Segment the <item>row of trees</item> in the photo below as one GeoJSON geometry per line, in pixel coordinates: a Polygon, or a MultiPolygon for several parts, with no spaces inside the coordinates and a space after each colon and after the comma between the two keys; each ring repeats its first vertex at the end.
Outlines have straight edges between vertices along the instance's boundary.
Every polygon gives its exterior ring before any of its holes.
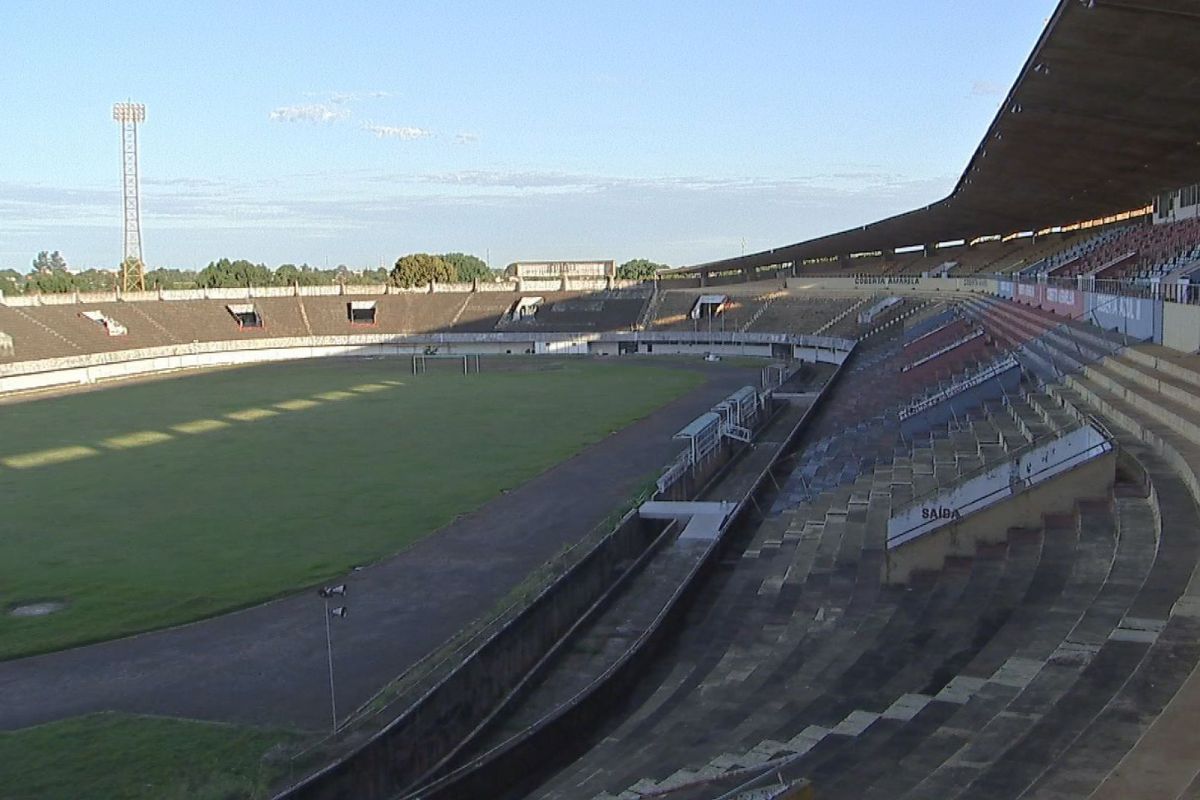
{"type": "MultiPolygon", "coordinates": [[[[305,264],[283,264],[273,269],[261,263],[223,258],[212,262],[199,271],[163,268],[146,271],[147,289],[229,288],[251,286],[272,286],[361,285],[390,283],[404,287],[422,286],[431,282],[453,282],[494,281],[500,276],[476,256],[463,253],[432,254],[418,253],[400,257],[391,270],[383,268],[356,271],[344,265],[331,269],[321,269],[305,264]]],[[[0,292],[7,294],[38,293],[95,292],[112,290],[117,284],[116,271],[92,269],[73,273],[60,253],[43,251],[33,261],[31,270],[26,276],[13,269],[0,270],[0,292]]],[[[644,259],[635,259],[619,266],[617,278],[632,280],[651,280],[656,270],[667,267],[644,259]]]]}

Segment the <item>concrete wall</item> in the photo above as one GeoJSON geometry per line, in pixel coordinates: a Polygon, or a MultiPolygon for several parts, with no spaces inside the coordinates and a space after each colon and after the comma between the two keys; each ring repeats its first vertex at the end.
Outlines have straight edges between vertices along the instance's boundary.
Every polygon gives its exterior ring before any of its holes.
{"type": "Polygon", "coordinates": [[[972,474],[893,511],[888,523],[887,549],[891,550],[923,537],[948,523],[946,519],[955,519],[999,503],[1035,485],[1052,479],[1077,465],[1111,450],[1113,446],[1103,433],[1088,424],[1013,452],[1007,460],[972,474]]]}
{"type": "Polygon", "coordinates": [[[735,527],[759,522],[755,496],[774,483],[768,477],[778,461],[806,425],[817,407],[813,405],[784,438],[785,445],[756,474],[722,534],[710,544],[702,558],[680,584],[652,625],[644,631],[614,665],[572,700],[497,750],[486,753],[437,782],[405,796],[405,800],[454,800],[466,797],[505,796],[505,789],[519,785],[531,775],[543,774],[557,763],[556,755],[596,729],[627,696],[667,642],[684,624],[687,610],[719,566],[725,540],[735,527]]]}
{"type": "Polygon", "coordinates": [[[861,291],[874,293],[885,292],[892,295],[942,293],[994,293],[995,280],[978,278],[944,278],[901,275],[891,276],[863,275],[857,276],[824,278],[820,277],[788,277],[785,282],[786,288],[799,290],[849,292],[861,291]]]}
{"type": "MultiPolygon", "coordinates": [[[[452,677],[424,696],[417,707],[405,713],[354,754],[277,795],[276,800],[368,800],[395,796],[399,788],[410,788],[414,778],[426,774],[500,703],[505,686],[517,691],[515,665],[525,663],[527,671],[554,644],[535,622],[563,633],[585,613],[583,593],[601,603],[606,589],[594,578],[597,572],[614,585],[610,559],[616,555],[641,559],[655,544],[642,532],[641,543],[628,543],[632,524],[629,517],[587,557],[599,563],[584,562],[554,582],[523,615],[524,623],[507,625],[488,641],[491,649],[480,648],[452,677]],[[568,606],[578,610],[571,617],[568,606]]],[[[662,613],[608,672],[559,712],[530,729],[500,757],[485,756],[445,778],[422,798],[446,798],[495,796],[535,770],[544,769],[554,753],[605,718],[645,670],[669,636],[678,631],[687,608],[717,566],[724,538],[717,538],[668,601],[662,613]]],[[[739,524],[754,524],[756,506],[750,498],[776,484],[767,477],[819,408],[819,397],[784,437],[784,444],[754,477],[725,530],[739,524]]],[[[721,471],[744,446],[726,445],[727,458],[707,462],[691,495],[721,471]]],[[[821,397],[835,386],[843,371],[840,367],[823,389],[821,397]]]]}
{"type": "Polygon", "coordinates": [[[634,512],[627,515],[618,527],[591,549],[588,554],[545,589],[531,604],[493,633],[452,672],[356,752],[279,795],[288,798],[386,798],[420,778],[445,758],[502,700],[627,567],[629,562],[641,555],[661,530],[661,524],[652,528],[634,512]]]}
{"type": "Polygon", "coordinates": [[[1016,527],[1042,527],[1044,514],[1072,512],[1077,498],[1102,497],[1110,490],[1114,479],[1118,452],[1114,449],[1050,480],[1036,485],[997,504],[968,515],[887,553],[882,578],[886,583],[907,584],[914,572],[940,570],[946,558],[956,556],[973,556],[979,545],[1003,543],[1007,538],[1009,529],[1016,527]]]}
{"type": "Polygon", "coordinates": [[[1200,350],[1200,306],[1186,305],[1168,302],[1163,304],[1163,323],[1162,344],[1185,353],[1194,353],[1200,350]]]}
{"type": "MultiPolygon", "coordinates": [[[[579,621],[614,594],[626,575],[632,574],[668,533],[662,524],[643,521],[635,510],[626,515],[616,529],[594,546],[585,557],[554,581],[524,610],[489,636],[463,663],[354,753],[277,795],[279,800],[365,800],[391,797],[435,771],[480,726],[486,724],[521,688],[524,680],[579,621]]],[[[692,475],[680,476],[695,490],[729,464],[745,446],[728,443],[706,461],[700,485],[692,475]]]]}
{"type": "Polygon", "coordinates": [[[770,357],[777,345],[814,356],[808,360],[840,364],[854,345],[853,341],[820,337],[771,334],[716,334],[712,336],[682,333],[602,334],[539,333],[533,334],[483,333],[402,335],[376,334],[302,337],[197,343],[0,364],[0,393],[52,388],[168,371],[326,357],[411,357],[434,347],[440,356],[574,353],[617,354],[625,343],[633,352],[649,352],[645,343],[662,342],[664,347],[655,353],[687,353],[699,356],[709,352],[770,357]]]}
{"type": "Polygon", "coordinates": [[[1107,330],[1118,332],[1138,340],[1159,343],[1185,353],[1194,353],[1200,350],[1200,307],[1167,301],[1159,297],[1136,297],[1050,286],[1029,280],[993,280],[986,293],[1091,323],[1107,330]]]}

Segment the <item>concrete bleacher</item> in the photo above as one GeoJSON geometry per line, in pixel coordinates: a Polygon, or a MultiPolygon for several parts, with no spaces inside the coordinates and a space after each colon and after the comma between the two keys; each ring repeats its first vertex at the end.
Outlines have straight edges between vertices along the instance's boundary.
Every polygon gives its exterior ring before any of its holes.
{"type": "MultiPolygon", "coordinates": [[[[582,331],[611,331],[634,330],[652,294],[647,291],[606,291],[583,294],[553,293],[542,294],[543,302],[535,315],[514,323],[517,328],[559,332],[582,331]]],[[[514,301],[510,298],[510,306],[514,301]]]]}
{"type": "Polygon", "coordinates": [[[1138,279],[1142,280],[1159,279],[1193,264],[1200,255],[1200,220],[1191,220],[1156,225],[1146,221],[1108,226],[1068,248],[1059,251],[1021,270],[1025,276],[1043,275],[1056,278],[1092,277],[1102,280],[1138,279]]]}
{"type": "Polygon", "coordinates": [[[1079,241],[1053,254],[1042,261],[1021,270],[1020,274],[1025,276],[1046,275],[1065,277],[1073,274],[1076,267],[1086,262],[1087,258],[1097,252],[1111,242],[1120,238],[1136,228],[1137,224],[1128,225],[1118,224],[1100,229],[1085,236],[1079,241]]]}
{"type": "MultiPolygon", "coordinates": [[[[1081,502],[1071,514],[1048,517],[1041,529],[1013,531],[1005,544],[980,548],[973,557],[951,559],[942,570],[919,577],[902,591],[879,584],[884,528],[891,506],[911,499],[920,485],[947,479],[1026,441],[1030,431],[1068,424],[1060,406],[1036,398],[991,409],[969,427],[918,445],[851,484],[831,489],[763,524],[721,581],[717,594],[697,609],[673,656],[654,677],[655,689],[581,760],[552,779],[535,797],[650,797],[673,789],[672,796],[713,798],[759,772],[778,770],[786,777],[810,777],[821,797],[898,796],[898,760],[928,735],[936,735],[958,713],[957,726],[1007,720],[1020,692],[1062,691],[1084,672],[1084,660],[1063,667],[1064,653],[1074,652],[1076,630],[1102,639],[1122,621],[1119,602],[1129,603],[1129,573],[1147,569],[1146,527],[1117,548],[1119,516],[1104,486],[1097,486],[1098,500],[1081,502]],[[1119,555],[1122,574],[1105,589],[1105,579],[1119,555]]],[[[916,769],[914,787],[933,771],[916,769]]]]}
{"type": "MultiPolygon", "coordinates": [[[[35,360],[187,343],[367,333],[416,334],[440,332],[485,333],[504,328],[506,317],[522,295],[518,292],[408,292],[377,295],[325,296],[286,295],[233,300],[203,299],[73,302],[66,296],[44,304],[0,305],[0,329],[13,338],[13,350],[0,353],[0,361],[35,360]],[[376,313],[373,325],[352,324],[348,311],[350,302],[374,302],[376,313]],[[261,318],[261,327],[240,326],[229,307],[252,306],[261,318]],[[109,336],[102,325],[80,316],[84,312],[97,312],[126,328],[125,335],[109,336]]],[[[545,301],[536,316],[519,324],[522,329],[549,331],[620,331],[634,329],[651,295],[647,289],[537,293],[545,301]]]]}
{"type": "MultiPolygon", "coordinates": [[[[653,668],[639,694],[581,758],[551,778],[531,796],[547,798],[715,798],[767,772],[811,780],[820,798],[929,798],[1188,797],[1198,783],[1200,759],[1161,755],[1195,739],[1194,720],[1200,701],[1200,540],[1200,358],[1138,343],[1076,320],[1003,300],[974,298],[887,311],[897,324],[866,339],[843,372],[837,393],[814,415],[788,477],[762,523],[731,553],[670,653],[653,668]],[[1122,448],[1116,479],[1072,488],[1071,507],[916,575],[903,588],[882,582],[888,519],[894,508],[954,484],[1037,440],[1073,429],[1089,413],[1103,418],[1122,448]],[[970,398],[946,417],[902,430],[896,416],[908,403],[1011,354],[1024,368],[1025,384],[1002,397],[970,398]]],[[[16,351],[0,360],[43,358],[183,342],[363,332],[349,322],[346,296],[254,298],[264,328],[240,331],[221,300],[196,300],[0,307],[0,330],[12,335],[16,351]],[[128,328],[126,336],[109,336],[81,310],[99,310],[128,328]]],[[[380,295],[374,332],[491,331],[508,324],[548,330],[631,325],[646,309],[647,298],[546,292],[535,320],[506,324],[518,293],[449,293],[380,295]]],[[[730,290],[729,329],[805,332],[850,330],[855,308],[878,298],[730,290]]],[[[697,324],[687,316],[699,295],[722,290],[663,291],[655,302],[653,328],[692,330],[697,324]]],[[[686,551],[645,575],[648,587],[672,585],[691,566],[686,551]]],[[[571,693],[584,671],[570,667],[545,683],[561,696],[571,693]]],[[[576,666],[613,636],[627,636],[617,627],[573,653],[576,666]]],[[[616,601],[615,614],[642,607],[631,594],[616,601]]],[[[503,732],[509,734],[528,721],[516,716],[503,732]]]]}
{"type": "MultiPolygon", "coordinates": [[[[1200,687],[1190,678],[1200,655],[1195,643],[1198,626],[1195,600],[1197,544],[1195,503],[1200,491],[1200,360],[1156,345],[1136,344],[1124,349],[1106,346],[1111,335],[1081,326],[1055,327],[1053,336],[1038,333],[1039,315],[1030,309],[1005,305],[1009,336],[1023,336],[1036,347],[1027,347],[1019,354],[1044,373],[1047,362],[1057,365],[1063,380],[1049,383],[1050,391],[1093,410],[1107,420],[1124,446],[1148,466],[1160,509],[1157,515],[1162,527],[1159,562],[1172,565],[1155,585],[1160,595],[1155,608],[1138,613],[1147,622],[1133,638],[1144,647],[1110,703],[1099,707],[1089,698],[1095,716],[1058,755],[1054,767],[1036,779],[1048,797],[1077,785],[1086,778],[1096,797],[1190,797],[1197,770],[1195,761],[1166,761],[1161,754],[1175,737],[1190,737],[1191,725],[1181,720],[1196,712],[1200,687]]],[[[1003,781],[999,771],[991,779],[1003,781]]]]}
{"type": "Polygon", "coordinates": [[[1194,742],[1192,716],[1200,707],[1200,637],[1200,580],[1193,579],[1200,556],[1200,359],[1145,345],[1130,347],[1111,333],[1012,303],[992,301],[966,305],[967,320],[936,308],[911,323],[912,334],[862,343],[835,399],[812,422],[795,471],[809,474],[785,487],[778,505],[731,560],[639,697],[580,759],[548,780],[533,796],[544,798],[715,798],[753,787],[755,778],[809,779],[820,798],[1191,797],[1200,765],[1194,757],[1163,761],[1175,738],[1194,742]],[[1122,445],[1116,480],[1076,482],[1065,494],[1074,507],[1044,516],[1040,525],[1011,529],[1004,540],[946,560],[941,570],[917,575],[903,590],[880,584],[884,527],[892,508],[998,461],[1031,442],[1071,429],[1092,413],[1102,414],[1122,445]],[[888,410],[905,394],[896,371],[938,345],[934,332],[951,340],[982,323],[989,355],[1017,355],[1030,381],[1018,396],[982,403],[954,423],[904,440],[888,433],[888,410]]]}
{"type": "Polygon", "coordinates": [[[838,332],[830,331],[827,325],[864,300],[861,296],[814,295],[778,288],[764,292],[727,294],[721,313],[714,318],[693,319],[691,314],[700,296],[725,293],[719,289],[670,290],[661,292],[653,311],[650,330],[708,330],[710,325],[715,329],[749,332],[812,333],[834,336],[853,336],[858,332],[856,323],[838,332]]]}

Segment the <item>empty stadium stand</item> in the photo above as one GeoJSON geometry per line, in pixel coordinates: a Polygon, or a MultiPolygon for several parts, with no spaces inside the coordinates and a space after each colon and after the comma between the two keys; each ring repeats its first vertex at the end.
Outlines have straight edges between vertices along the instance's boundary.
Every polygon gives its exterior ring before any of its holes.
{"type": "MultiPolygon", "coordinates": [[[[1149,345],[1126,349],[1126,337],[1038,309],[992,298],[922,304],[864,342],[842,376],[838,396],[816,412],[772,510],[733,547],[667,656],[654,665],[630,703],[604,727],[587,735],[584,753],[530,794],[542,798],[723,798],[771,779],[808,780],[820,797],[1080,797],[1128,785],[1132,773],[1154,768],[1145,736],[1167,736],[1168,710],[1200,658],[1192,607],[1183,601],[1200,552],[1196,498],[1200,492],[1200,366],[1149,345]],[[887,521],[898,506],[953,487],[1033,446],[1076,429],[1103,412],[1123,451],[1114,476],[1111,460],[1070,486],[1062,508],[908,577],[902,586],[888,581],[887,521]],[[896,416],[934,396],[930,407],[957,406],[948,417],[926,418],[904,430],[896,416]],[[953,391],[980,375],[996,392],[986,396],[953,391]],[[997,376],[1018,376],[1024,368],[1025,382],[1000,384],[997,376]]],[[[632,632],[647,627],[666,593],[689,573],[695,553],[679,545],[632,583],[603,619],[539,680],[538,688],[476,749],[479,753],[519,734],[587,685],[632,632]]],[[[761,304],[747,326],[788,308],[786,294],[753,296],[761,304]]],[[[1168,797],[1182,796],[1200,765],[1176,770],[1168,797]]],[[[661,297],[658,312],[689,309],[695,294],[661,297]]]]}
{"type": "MultiPolygon", "coordinates": [[[[425,292],[382,293],[376,296],[285,294],[241,300],[190,298],[204,292],[188,292],[188,299],[99,300],[74,302],[71,296],[11,299],[9,303],[0,302],[0,326],[13,338],[14,350],[0,350],[0,361],[49,359],[85,353],[111,352],[176,344],[364,333],[395,334],[449,333],[485,333],[510,328],[506,317],[522,294],[506,291],[425,292]],[[93,313],[118,323],[125,333],[110,337],[107,328],[82,314],[93,313]]],[[[555,332],[624,331],[635,330],[653,295],[649,288],[592,292],[539,292],[543,300],[537,314],[520,322],[520,330],[555,332]]]]}
{"type": "MultiPolygon", "coordinates": [[[[534,797],[715,798],[763,773],[809,778],[821,797],[1018,796],[983,792],[1004,781],[1022,789],[1036,781],[1094,720],[1088,714],[1103,707],[1139,665],[1127,652],[1163,607],[1162,576],[1170,567],[1160,558],[1146,476],[1124,470],[1113,488],[1100,485],[1069,512],[1047,516],[1039,528],[1012,530],[1002,544],[985,546],[897,589],[878,581],[885,558],[883,533],[890,508],[927,488],[950,481],[1043,435],[1076,424],[1079,410],[1032,389],[1020,399],[984,404],[973,416],[926,439],[882,445],[873,467],[852,463],[869,435],[848,446],[836,479],[812,488],[808,498],[764,522],[724,571],[712,594],[696,608],[673,653],[651,678],[645,696],[577,762],[555,776],[534,797]],[[1050,739],[1062,749],[1039,750],[1050,739]]],[[[847,400],[864,391],[895,350],[883,346],[842,384],[847,400]]],[[[846,418],[828,408],[809,438],[839,429],[846,418]]],[[[1176,580],[1167,595],[1183,590],[1176,580]]],[[[1155,467],[1153,455],[1138,452],[1155,467]]]]}
{"type": "Polygon", "coordinates": [[[777,288],[760,294],[737,293],[726,296],[719,313],[713,316],[692,316],[697,304],[705,295],[718,296],[701,290],[671,290],[661,292],[649,328],[653,330],[706,330],[710,328],[754,332],[818,333],[836,336],[856,332],[857,324],[846,326],[846,330],[831,331],[827,325],[852,306],[858,304],[862,298],[804,294],[777,288]]]}

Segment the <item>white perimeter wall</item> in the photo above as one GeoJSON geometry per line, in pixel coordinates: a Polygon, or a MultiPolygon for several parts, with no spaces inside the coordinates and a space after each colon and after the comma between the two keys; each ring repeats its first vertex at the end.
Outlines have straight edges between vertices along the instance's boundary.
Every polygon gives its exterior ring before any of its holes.
{"type": "Polygon", "coordinates": [[[887,550],[893,549],[964,517],[968,514],[1001,502],[1016,493],[1052,478],[1086,461],[1108,452],[1113,447],[1105,435],[1091,425],[1085,424],[1059,437],[1020,452],[1012,458],[966,480],[944,488],[939,492],[897,510],[888,521],[887,550]]]}

